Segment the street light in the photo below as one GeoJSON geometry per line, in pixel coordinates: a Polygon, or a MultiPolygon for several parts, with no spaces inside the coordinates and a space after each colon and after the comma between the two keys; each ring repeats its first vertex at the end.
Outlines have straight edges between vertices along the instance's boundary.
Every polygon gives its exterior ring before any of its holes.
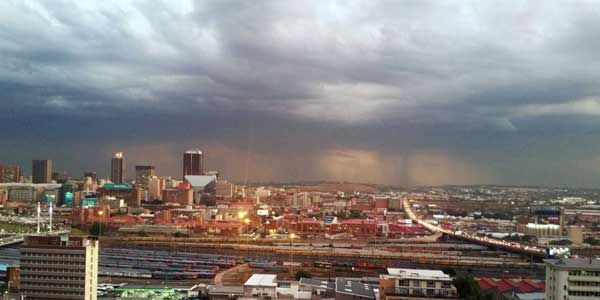
{"type": "Polygon", "coordinates": [[[98,214],[101,218],[101,222],[99,224],[99,231],[98,238],[99,240],[102,233],[101,230],[102,232],[103,221],[102,223],[103,219],[102,221],[103,218],[102,217],[104,213],[103,210],[100,210],[98,213],[98,214]]]}
{"type": "Polygon", "coordinates": [[[294,233],[292,233],[289,235],[290,241],[290,259],[291,263],[290,268],[290,274],[294,275],[293,274],[293,264],[294,266],[293,259],[293,239],[297,237],[296,236],[294,233]]]}

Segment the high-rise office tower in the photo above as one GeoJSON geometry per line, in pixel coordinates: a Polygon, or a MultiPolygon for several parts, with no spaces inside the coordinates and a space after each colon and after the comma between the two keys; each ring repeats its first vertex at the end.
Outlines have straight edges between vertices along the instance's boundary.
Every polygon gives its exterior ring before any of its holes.
{"type": "Polygon", "coordinates": [[[203,154],[200,150],[196,148],[196,149],[189,150],[184,153],[183,160],[183,179],[187,175],[204,175],[204,169],[203,154]]]}
{"type": "Polygon", "coordinates": [[[20,274],[20,291],[27,300],[45,299],[72,299],[97,300],[98,251],[98,240],[79,237],[64,236],[27,236],[21,249],[20,274]]]}
{"type": "Polygon", "coordinates": [[[32,183],[51,183],[52,173],[52,160],[33,160],[32,165],[32,183]]]}
{"type": "Polygon", "coordinates": [[[135,166],[136,176],[136,185],[146,188],[148,187],[149,181],[150,178],[156,175],[155,172],[155,168],[154,166],[142,165],[137,165],[139,166],[135,166]]]}
{"type": "Polygon", "coordinates": [[[116,152],[114,155],[113,159],[111,161],[111,181],[114,183],[119,184],[124,183],[125,171],[125,166],[124,157],[122,152],[116,152]]]}
{"type": "Polygon", "coordinates": [[[0,183],[13,183],[20,182],[21,174],[21,170],[20,166],[12,165],[0,165],[0,183]]]}

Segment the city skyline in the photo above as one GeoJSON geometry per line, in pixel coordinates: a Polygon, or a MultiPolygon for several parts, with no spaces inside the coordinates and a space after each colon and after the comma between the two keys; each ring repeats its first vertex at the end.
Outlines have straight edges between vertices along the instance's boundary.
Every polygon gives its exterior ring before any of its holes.
{"type": "Polygon", "coordinates": [[[399,185],[490,184],[595,187],[600,180],[600,95],[598,79],[600,8],[592,2],[578,2],[568,7],[552,2],[483,2],[441,3],[436,1],[390,2],[355,1],[345,6],[332,1],[247,3],[216,1],[166,3],[81,2],[56,3],[10,2],[0,4],[3,19],[0,68],[0,102],[7,113],[0,115],[0,164],[21,166],[28,175],[32,158],[53,159],[55,170],[77,176],[90,169],[107,178],[110,170],[107,162],[115,151],[127,153],[127,170],[137,165],[152,164],[162,176],[181,177],[181,151],[198,146],[207,154],[206,169],[218,169],[228,178],[240,182],[321,180],[364,182],[399,185]]]}

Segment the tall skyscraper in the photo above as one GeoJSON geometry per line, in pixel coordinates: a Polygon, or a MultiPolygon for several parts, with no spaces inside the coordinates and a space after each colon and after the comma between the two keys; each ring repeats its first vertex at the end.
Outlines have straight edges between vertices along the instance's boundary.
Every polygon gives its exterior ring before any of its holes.
{"type": "Polygon", "coordinates": [[[57,236],[27,236],[21,249],[20,274],[20,290],[26,299],[68,299],[97,300],[98,251],[98,241],[79,237],[57,236]]]}
{"type": "Polygon", "coordinates": [[[155,168],[154,166],[142,165],[137,165],[139,166],[135,166],[136,176],[136,185],[142,187],[147,188],[149,183],[149,179],[154,176],[156,175],[155,172],[155,168]]]}
{"type": "Polygon", "coordinates": [[[52,160],[33,160],[32,167],[32,183],[50,183],[52,176],[52,160]]]}
{"type": "Polygon", "coordinates": [[[196,148],[196,149],[189,150],[184,153],[183,160],[183,179],[187,175],[204,175],[204,169],[203,154],[200,150],[196,148]]]}
{"type": "Polygon", "coordinates": [[[21,174],[21,170],[20,166],[12,165],[0,165],[0,183],[11,183],[20,182],[21,174]]]}
{"type": "Polygon", "coordinates": [[[114,155],[113,159],[111,161],[111,181],[114,183],[119,184],[124,183],[125,171],[125,166],[124,157],[122,152],[116,152],[114,155]]]}

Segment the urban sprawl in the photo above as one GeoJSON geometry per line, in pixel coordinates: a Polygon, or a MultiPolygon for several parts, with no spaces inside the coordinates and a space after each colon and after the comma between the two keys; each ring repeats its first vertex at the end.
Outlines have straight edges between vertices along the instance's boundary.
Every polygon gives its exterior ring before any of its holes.
{"type": "Polygon", "coordinates": [[[5,299],[276,299],[393,300],[409,299],[570,300],[600,299],[600,195],[600,190],[535,187],[490,186],[397,187],[345,182],[319,182],[264,184],[239,184],[228,180],[217,170],[206,170],[204,153],[197,148],[183,152],[181,178],[163,177],[153,165],[137,165],[131,174],[126,168],[124,152],[115,153],[110,163],[110,178],[99,178],[93,170],[76,177],[55,171],[52,160],[33,160],[31,176],[27,176],[18,165],[0,164],[0,287],[5,299]]]}

